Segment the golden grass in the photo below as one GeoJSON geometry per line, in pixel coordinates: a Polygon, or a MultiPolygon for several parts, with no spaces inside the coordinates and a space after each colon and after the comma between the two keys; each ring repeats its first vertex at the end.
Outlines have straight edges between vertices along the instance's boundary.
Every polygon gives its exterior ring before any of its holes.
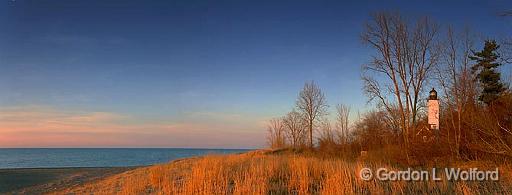
{"type": "MultiPolygon", "coordinates": [[[[389,170],[405,170],[394,166],[359,161],[355,162],[350,162],[335,158],[327,159],[291,154],[266,154],[260,151],[235,155],[211,155],[203,157],[180,160],[170,163],[141,168],[106,178],[102,180],[67,189],[53,194],[352,194],[357,193],[370,194],[454,194],[510,194],[512,190],[510,181],[512,165],[500,165],[500,181],[492,182],[434,181],[419,181],[415,182],[399,181],[380,181],[374,180],[364,181],[359,178],[359,170],[367,166],[375,170],[379,167],[385,167],[389,170]]],[[[470,164],[466,166],[479,167],[480,164],[470,164]]]]}

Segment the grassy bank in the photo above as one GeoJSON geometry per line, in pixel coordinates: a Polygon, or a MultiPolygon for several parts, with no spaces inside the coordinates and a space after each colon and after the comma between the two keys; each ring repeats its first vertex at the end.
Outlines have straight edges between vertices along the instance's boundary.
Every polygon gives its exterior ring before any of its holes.
{"type": "Polygon", "coordinates": [[[279,153],[264,151],[255,151],[247,153],[232,155],[214,155],[202,157],[185,159],[170,163],[141,168],[106,178],[102,180],[67,189],[56,193],[61,194],[75,193],[116,194],[289,194],[309,194],[313,193],[332,194],[361,193],[425,193],[433,194],[460,193],[464,194],[481,193],[511,193],[512,169],[509,165],[492,165],[488,163],[476,162],[459,163],[455,166],[463,168],[478,167],[482,169],[493,169],[498,166],[500,170],[500,180],[481,182],[448,181],[444,178],[440,181],[418,181],[414,182],[400,181],[378,181],[374,179],[365,182],[359,178],[359,172],[362,168],[369,167],[375,170],[381,166],[390,170],[403,170],[403,167],[360,160],[349,161],[337,158],[327,158],[304,154],[294,154],[289,152],[279,153]]]}

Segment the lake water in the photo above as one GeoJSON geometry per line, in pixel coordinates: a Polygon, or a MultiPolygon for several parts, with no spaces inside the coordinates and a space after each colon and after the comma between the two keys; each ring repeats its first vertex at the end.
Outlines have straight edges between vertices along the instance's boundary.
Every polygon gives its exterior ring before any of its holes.
{"type": "Polygon", "coordinates": [[[78,149],[74,148],[61,148],[57,149],[51,148],[14,148],[12,149],[0,149],[0,169],[5,168],[46,168],[69,167],[112,167],[149,165],[168,162],[177,159],[195,156],[199,156],[209,154],[220,154],[239,153],[249,151],[245,149],[193,149],[171,148],[82,148],[78,149]]]}

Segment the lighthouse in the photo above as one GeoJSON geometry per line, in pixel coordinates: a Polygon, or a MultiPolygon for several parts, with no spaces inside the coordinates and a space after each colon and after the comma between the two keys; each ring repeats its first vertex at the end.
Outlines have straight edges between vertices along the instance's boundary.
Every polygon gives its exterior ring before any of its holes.
{"type": "Polygon", "coordinates": [[[437,97],[437,93],[434,88],[430,91],[428,101],[428,124],[430,129],[433,130],[439,130],[439,101],[437,97]]]}

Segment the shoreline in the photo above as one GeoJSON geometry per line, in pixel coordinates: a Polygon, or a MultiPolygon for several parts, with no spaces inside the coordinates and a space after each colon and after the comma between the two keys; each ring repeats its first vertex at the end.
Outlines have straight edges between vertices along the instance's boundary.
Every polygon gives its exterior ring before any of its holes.
{"type": "Polygon", "coordinates": [[[120,168],[136,168],[152,166],[153,165],[141,165],[139,166],[106,166],[88,167],[30,167],[12,168],[0,168],[0,171],[19,170],[26,170],[47,169],[49,170],[54,169],[101,169],[120,168]]]}
{"type": "Polygon", "coordinates": [[[365,192],[378,194],[387,193],[417,193],[454,194],[470,192],[477,193],[496,193],[511,192],[512,188],[510,184],[510,165],[504,164],[489,165],[483,161],[475,162],[458,162],[452,166],[464,168],[473,167],[483,168],[490,166],[498,166],[504,174],[499,181],[487,181],[477,182],[462,180],[452,180],[443,177],[438,181],[427,180],[423,182],[382,181],[375,179],[365,180],[359,175],[361,170],[367,169],[374,170],[383,167],[393,170],[400,170],[404,168],[396,163],[373,161],[366,159],[361,159],[353,161],[341,157],[325,158],[320,155],[310,155],[285,149],[283,150],[261,150],[237,154],[204,156],[179,159],[170,162],[137,169],[114,175],[110,177],[60,190],[55,190],[54,194],[288,194],[349,194],[365,192]]]}
{"type": "Polygon", "coordinates": [[[124,172],[140,168],[146,166],[130,166],[126,167],[62,167],[40,168],[6,168],[0,169],[0,194],[41,194],[74,186],[93,181],[124,172]]]}
{"type": "MultiPolygon", "coordinates": [[[[8,168],[0,168],[0,195],[5,194],[43,194],[57,191],[72,187],[74,187],[98,180],[104,179],[108,177],[141,168],[149,167],[174,163],[190,159],[194,159],[218,153],[207,153],[201,155],[184,157],[171,160],[167,162],[162,162],[149,165],[121,166],[107,166],[87,167],[76,166],[64,167],[30,167],[8,168]]],[[[229,154],[243,154],[256,150],[247,150],[245,151],[235,152],[229,154]]]]}
{"type": "Polygon", "coordinates": [[[250,151],[243,149],[204,149],[186,148],[182,149],[174,148],[87,148],[26,148],[16,148],[10,149],[0,148],[0,156],[5,157],[0,160],[0,170],[5,169],[34,168],[88,168],[109,167],[147,166],[162,163],[166,163],[175,159],[212,154],[226,154],[250,151]]]}

